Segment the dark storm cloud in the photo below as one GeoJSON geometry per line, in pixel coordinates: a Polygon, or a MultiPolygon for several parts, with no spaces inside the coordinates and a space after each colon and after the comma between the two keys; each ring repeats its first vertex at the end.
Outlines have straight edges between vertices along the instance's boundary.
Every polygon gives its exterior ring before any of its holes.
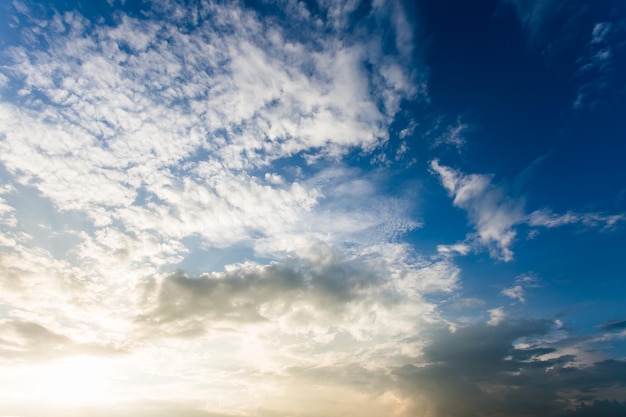
{"type": "MultiPolygon", "coordinates": [[[[420,411],[437,417],[476,416],[526,416],[530,417],[582,415],[595,407],[603,406],[586,404],[606,392],[621,392],[626,398],[626,362],[618,360],[608,360],[585,366],[578,363],[574,355],[564,354],[560,355],[547,343],[527,343],[516,348],[515,342],[519,340],[530,340],[546,336],[551,330],[551,322],[543,320],[528,320],[504,323],[499,326],[476,325],[460,329],[453,333],[445,331],[436,334],[431,344],[424,350],[425,358],[429,364],[425,366],[407,365],[395,371],[402,391],[416,398],[427,398],[431,403],[429,410],[420,411]]],[[[414,412],[419,415],[420,409],[416,400],[414,412]]]]}

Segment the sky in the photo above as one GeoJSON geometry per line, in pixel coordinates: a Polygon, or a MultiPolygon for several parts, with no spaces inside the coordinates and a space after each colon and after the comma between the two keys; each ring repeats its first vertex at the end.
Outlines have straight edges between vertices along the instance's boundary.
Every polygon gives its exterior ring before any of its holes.
{"type": "Polygon", "coordinates": [[[620,0],[256,1],[6,0],[0,8],[0,416],[246,417],[555,417],[622,416],[626,414],[626,140],[626,3],[620,0]]]}

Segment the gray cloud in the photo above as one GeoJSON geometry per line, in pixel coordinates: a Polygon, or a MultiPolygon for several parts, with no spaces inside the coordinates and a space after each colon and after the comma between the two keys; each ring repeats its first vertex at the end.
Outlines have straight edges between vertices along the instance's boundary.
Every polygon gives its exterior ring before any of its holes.
{"type": "Polygon", "coordinates": [[[51,330],[43,325],[33,322],[15,319],[5,319],[0,322],[0,357],[10,360],[25,360],[32,361],[56,359],[62,357],[78,355],[90,355],[105,356],[123,353],[123,349],[109,344],[85,343],[76,341],[69,337],[51,330]]]}
{"type": "Polygon", "coordinates": [[[394,332],[405,332],[431,315],[432,306],[421,298],[423,294],[449,291],[459,273],[445,261],[403,264],[402,258],[393,259],[388,255],[374,253],[357,257],[350,257],[319,242],[308,249],[307,257],[293,257],[265,265],[246,263],[228,266],[225,272],[204,274],[193,278],[180,271],[143,283],[138,287],[139,311],[136,322],[141,328],[153,335],[195,336],[219,325],[279,324],[282,332],[307,332],[318,327],[325,332],[330,328],[334,332],[345,331],[354,335],[391,332],[401,323],[405,323],[394,332]]]}
{"type": "Polygon", "coordinates": [[[567,411],[557,416],[559,417],[594,417],[598,416],[607,417],[620,417],[626,415],[626,402],[623,402],[604,400],[594,401],[590,404],[584,404],[577,407],[573,410],[567,411]]]}
{"type": "MultiPolygon", "coordinates": [[[[428,337],[430,342],[421,349],[422,354],[412,362],[406,362],[401,366],[374,366],[357,361],[337,363],[286,367],[278,373],[257,377],[274,378],[296,387],[315,387],[318,393],[336,390],[343,393],[356,392],[374,404],[381,400],[390,412],[402,417],[459,417],[463,416],[562,417],[586,416],[593,412],[605,411],[611,416],[620,414],[626,404],[618,402],[626,400],[626,362],[618,360],[603,360],[585,365],[578,363],[576,355],[561,353],[558,345],[545,341],[555,328],[551,320],[510,320],[497,326],[480,324],[457,328],[454,332],[447,330],[431,330],[428,337]],[[598,398],[610,398],[612,401],[602,401],[598,398]]],[[[293,395],[303,395],[296,389],[293,395]]],[[[316,398],[313,392],[311,397],[298,398],[316,398]]],[[[276,412],[267,415],[280,415],[276,412]]]]}
{"type": "Polygon", "coordinates": [[[553,325],[547,320],[519,320],[506,322],[494,327],[477,325],[459,329],[454,333],[443,331],[435,334],[431,344],[423,351],[427,365],[407,365],[395,371],[401,388],[408,397],[429,399],[432,403],[424,409],[419,409],[419,401],[415,401],[414,412],[430,416],[529,416],[541,417],[545,416],[578,415],[595,406],[588,406],[588,400],[601,395],[618,392],[621,400],[626,399],[626,362],[615,360],[601,361],[588,366],[576,365],[575,356],[560,354],[548,344],[515,345],[518,340],[545,336],[553,325]]]}
{"type": "Polygon", "coordinates": [[[625,330],[626,328],[626,320],[622,320],[624,321],[616,321],[604,324],[599,327],[602,329],[608,331],[614,331],[625,330]]]}
{"type": "Polygon", "coordinates": [[[341,309],[343,305],[355,299],[359,294],[371,288],[379,279],[374,274],[354,268],[347,263],[340,263],[321,266],[275,263],[266,266],[250,265],[241,265],[223,273],[206,274],[196,278],[186,276],[182,271],[165,276],[160,282],[147,284],[145,297],[156,295],[156,308],[141,319],[162,323],[173,322],[200,317],[217,321],[223,320],[235,322],[253,322],[265,319],[260,310],[264,304],[280,299],[286,308],[300,301],[306,301],[329,310],[341,309]]]}

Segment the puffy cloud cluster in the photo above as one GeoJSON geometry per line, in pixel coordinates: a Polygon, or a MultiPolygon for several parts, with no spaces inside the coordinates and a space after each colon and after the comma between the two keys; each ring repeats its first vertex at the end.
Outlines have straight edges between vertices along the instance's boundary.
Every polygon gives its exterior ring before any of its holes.
{"type": "Polygon", "coordinates": [[[388,259],[392,253],[387,252],[384,259],[379,255],[350,259],[332,251],[330,247],[321,244],[309,249],[307,258],[291,258],[266,265],[248,263],[229,266],[225,272],[189,277],[181,271],[141,284],[139,297],[142,309],[136,320],[139,325],[159,334],[196,335],[216,327],[252,324],[273,329],[276,325],[280,333],[326,335],[332,339],[337,333],[345,332],[360,340],[377,339],[381,337],[408,337],[418,330],[421,324],[438,320],[433,305],[422,298],[425,294],[450,291],[457,285],[458,269],[446,260],[434,262],[424,260],[412,261],[398,253],[394,259],[388,259]]]}
{"type": "MultiPolygon", "coordinates": [[[[61,210],[84,210],[97,227],[120,222],[129,231],[152,229],[173,239],[199,233],[212,245],[225,245],[254,236],[279,233],[281,225],[291,225],[320,199],[320,190],[305,187],[293,176],[282,182],[264,180],[264,174],[277,175],[269,165],[275,160],[299,156],[312,163],[320,158],[336,159],[355,146],[368,151],[387,140],[387,129],[398,109],[398,101],[420,94],[419,74],[407,72],[402,60],[411,59],[407,52],[391,55],[384,51],[381,38],[371,31],[346,37],[337,19],[353,10],[341,11],[329,4],[324,23],[301,7],[279,20],[260,18],[256,13],[237,4],[229,6],[200,2],[191,10],[167,1],[153,5],[163,13],[141,18],[119,13],[113,26],[91,22],[75,12],[55,13],[49,21],[32,18],[26,8],[16,15],[31,27],[24,29],[28,45],[11,48],[6,73],[16,98],[0,106],[2,163],[20,182],[34,187],[61,210]],[[319,37],[319,24],[328,25],[328,33],[319,37]]],[[[363,29],[379,20],[398,23],[396,52],[409,47],[410,31],[397,4],[389,9],[378,5],[363,22],[363,29]]]]}
{"type": "MultiPolygon", "coordinates": [[[[118,338],[127,337],[127,328],[112,312],[131,317],[136,313],[128,301],[137,283],[165,274],[198,249],[250,246],[257,257],[301,256],[313,242],[352,248],[357,257],[420,225],[410,218],[410,198],[384,199],[375,178],[357,178],[359,173],[337,163],[344,154],[356,148],[369,152],[388,139],[388,130],[403,99],[424,96],[423,75],[405,65],[412,59],[412,26],[406,21],[400,3],[376,4],[359,20],[345,19],[356,12],[356,5],[343,8],[332,2],[310,10],[302,4],[286,1],[272,18],[265,17],[241,3],[222,5],[201,1],[184,7],[177,2],[157,1],[141,13],[117,11],[111,21],[91,20],[76,11],[32,8],[18,1],[9,7],[18,43],[5,47],[6,64],[2,69],[0,113],[0,160],[3,164],[0,221],[5,228],[2,238],[3,304],[38,323],[52,316],[88,327],[124,328],[118,338]],[[389,44],[376,28],[385,25],[396,39],[389,44]],[[36,213],[14,207],[38,206],[36,213]],[[41,224],[41,218],[55,219],[52,225],[41,224]],[[93,317],[108,317],[96,325],[93,317]]],[[[456,282],[454,270],[443,280],[456,282]]]]}

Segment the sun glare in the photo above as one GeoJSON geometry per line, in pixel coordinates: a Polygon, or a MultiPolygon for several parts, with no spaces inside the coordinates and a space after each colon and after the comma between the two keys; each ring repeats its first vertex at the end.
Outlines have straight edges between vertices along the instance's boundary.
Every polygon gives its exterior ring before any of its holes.
{"type": "Polygon", "coordinates": [[[61,403],[87,403],[104,399],[107,386],[108,369],[106,360],[98,358],[84,357],[75,357],[77,358],[66,359],[56,363],[42,366],[38,371],[37,393],[40,398],[61,403]]]}

